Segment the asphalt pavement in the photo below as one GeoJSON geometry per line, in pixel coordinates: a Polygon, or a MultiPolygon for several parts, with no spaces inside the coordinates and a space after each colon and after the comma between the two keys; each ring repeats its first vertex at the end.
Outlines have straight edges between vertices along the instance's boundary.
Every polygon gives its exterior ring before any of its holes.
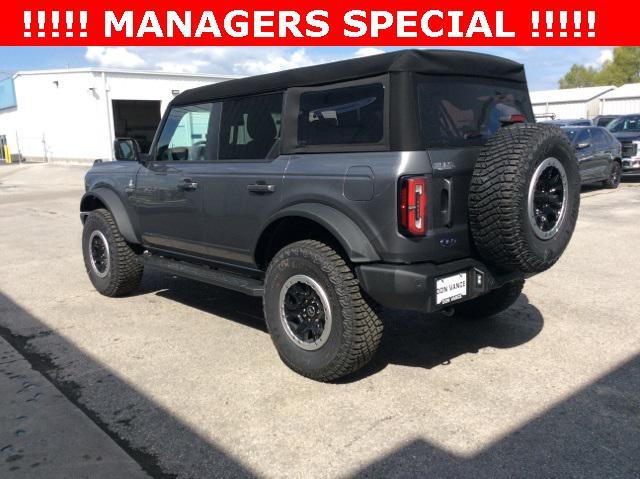
{"type": "Polygon", "coordinates": [[[640,478],[640,182],[625,181],[618,190],[584,188],[576,234],[556,267],[527,281],[524,293],[514,307],[486,322],[459,321],[441,316],[384,311],[385,333],[377,358],[358,374],[336,384],[317,383],[298,376],[282,365],[266,331],[259,300],[152,271],[146,272],[140,291],[126,298],[104,298],[94,291],[85,273],[80,247],[81,229],[78,207],[83,185],[83,166],[26,165],[0,167],[0,426],[0,477],[263,477],[326,478],[349,477],[510,477],[640,478]]]}

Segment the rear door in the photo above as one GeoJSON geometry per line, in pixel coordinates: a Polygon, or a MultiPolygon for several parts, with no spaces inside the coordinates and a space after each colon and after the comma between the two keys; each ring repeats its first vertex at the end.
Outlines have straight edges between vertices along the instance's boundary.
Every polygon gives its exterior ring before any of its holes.
{"type": "Polygon", "coordinates": [[[591,128],[591,133],[596,149],[596,157],[594,161],[594,179],[606,179],[609,175],[613,158],[611,146],[611,141],[608,134],[602,128],[591,128]]]}
{"type": "Polygon", "coordinates": [[[228,99],[220,103],[221,115],[215,160],[210,163],[205,173],[197,179],[203,186],[203,213],[201,223],[205,251],[208,258],[217,262],[232,263],[237,266],[254,267],[252,250],[267,219],[277,212],[280,204],[284,172],[289,158],[280,154],[281,121],[283,94],[279,92],[268,94],[228,99]]]}
{"type": "Polygon", "coordinates": [[[591,135],[589,127],[583,129],[579,129],[574,141],[574,145],[576,149],[576,156],[578,161],[580,174],[582,182],[593,180],[596,175],[597,153],[597,148],[591,135]]]}

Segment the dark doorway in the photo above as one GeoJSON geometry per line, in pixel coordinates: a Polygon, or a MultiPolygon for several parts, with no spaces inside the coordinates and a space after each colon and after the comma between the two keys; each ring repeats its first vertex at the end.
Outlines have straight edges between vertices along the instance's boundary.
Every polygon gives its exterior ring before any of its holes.
{"type": "Polygon", "coordinates": [[[115,137],[130,137],[136,139],[140,146],[142,152],[148,152],[150,148],[155,132],[160,121],[160,110],[161,102],[154,100],[113,100],[112,103],[114,123],[114,129],[115,137]]]}

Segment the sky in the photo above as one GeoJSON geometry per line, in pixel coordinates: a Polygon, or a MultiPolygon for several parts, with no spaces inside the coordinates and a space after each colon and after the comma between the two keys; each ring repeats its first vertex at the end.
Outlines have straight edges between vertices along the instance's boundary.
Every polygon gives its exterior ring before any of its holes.
{"type": "MultiPolygon", "coordinates": [[[[395,50],[391,47],[367,47],[363,48],[347,47],[0,47],[0,76],[22,70],[70,68],[81,67],[105,67],[191,73],[211,73],[235,75],[252,75],[395,50]]],[[[472,47],[467,50],[487,53],[512,59],[525,65],[530,90],[556,89],[558,81],[574,63],[593,66],[598,66],[612,57],[612,47],[472,47]]]]}

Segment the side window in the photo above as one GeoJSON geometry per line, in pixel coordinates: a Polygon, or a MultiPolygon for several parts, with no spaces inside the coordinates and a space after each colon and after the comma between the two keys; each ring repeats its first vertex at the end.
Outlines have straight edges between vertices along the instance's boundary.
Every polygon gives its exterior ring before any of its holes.
{"type": "Polygon", "coordinates": [[[298,118],[298,146],[321,145],[362,144],[378,143],[383,140],[384,126],[384,88],[381,83],[307,92],[301,94],[298,118]]]}
{"type": "Polygon", "coordinates": [[[601,145],[608,143],[608,140],[603,131],[597,128],[593,129],[592,128],[591,134],[593,139],[593,143],[601,145]]]}
{"type": "Polygon", "coordinates": [[[267,159],[270,155],[280,137],[283,94],[277,93],[228,100],[223,102],[219,142],[219,152],[218,159],[223,160],[267,159]]]}
{"type": "MultiPolygon", "coordinates": [[[[181,107],[176,107],[171,110],[168,116],[158,143],[156,161],[201,161],[210,159],[208,144],[210,143],[208,133],[213,103],[193,105],[181,107]]],[[[218,132],[212,132],[214,136],[218,132]]]]}
{"type": "Polygon", "coordinates": [[[588,129],[583,129],[581,130],[580,130],[576,138],[575,144],[577,145],[583,143],[591,143],[591,138],[588,129]]]}

